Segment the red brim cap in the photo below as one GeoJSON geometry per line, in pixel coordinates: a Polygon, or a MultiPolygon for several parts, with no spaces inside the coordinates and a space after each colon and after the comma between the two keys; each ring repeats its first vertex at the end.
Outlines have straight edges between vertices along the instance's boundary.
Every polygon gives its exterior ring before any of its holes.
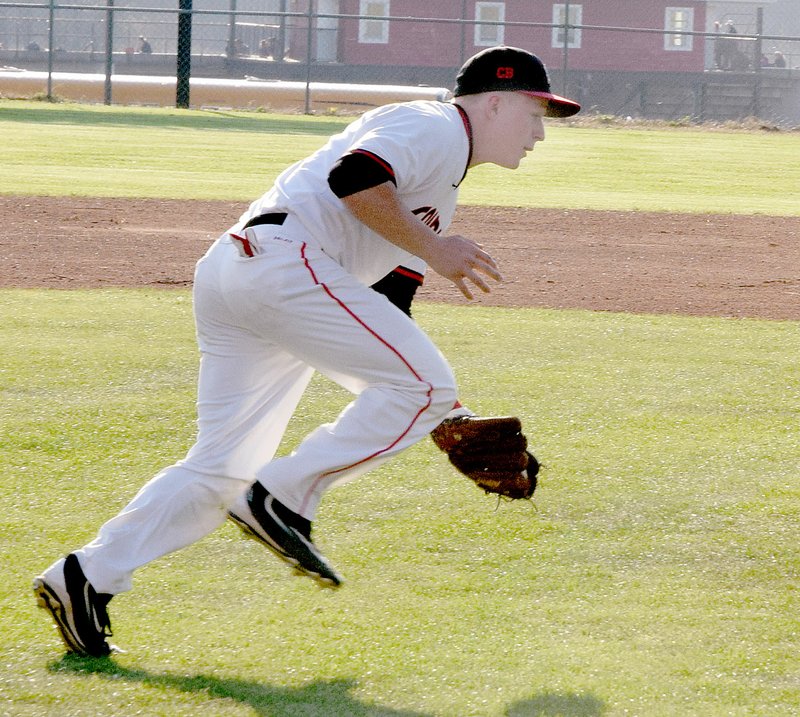
{"type": "Polygon", "coordinates": [[[570,117],[578,113],[581,109],[581,105],[574,101],[549,92],[539,91],[517,90],[531,97],[537,97],[548,100],[548,104],[546,116],[550,117],[563,118],[570,117]]]}

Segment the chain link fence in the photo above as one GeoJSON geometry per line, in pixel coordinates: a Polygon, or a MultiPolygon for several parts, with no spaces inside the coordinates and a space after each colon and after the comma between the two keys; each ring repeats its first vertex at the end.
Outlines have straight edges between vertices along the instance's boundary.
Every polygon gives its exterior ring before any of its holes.
{"type": "Polygon", "coordinates": [[[636,118],[690,121],[740,120],[752,117],[781,126],[800,126],[800,0],[776,0],[761,3],[684,1],[685,7],[654,0],[577,2],[426,0],[92,0],[0,2],[0,96],[41,96],[107,103],[191,106],[259,107],[305,111],[356,110],[386,101],[423,96],[443,96],[462,61],[484,47],[507,43],[537,52],[549,65],[554,91],[579,99],[589,113],[636,118]]]}

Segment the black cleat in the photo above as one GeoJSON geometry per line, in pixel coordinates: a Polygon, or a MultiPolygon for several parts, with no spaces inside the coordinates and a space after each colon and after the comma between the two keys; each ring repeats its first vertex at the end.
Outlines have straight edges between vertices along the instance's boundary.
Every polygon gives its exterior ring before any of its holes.
{"type": "Polygon", "coordinates": [[[66,558],[59,560],[41,575],[34,579],[33,588],[39,607],[49,611],[69,652],[95,657],[104,657],[117,649],[105,641],[112,633],[106,606],[113,596],[109,594],[98,594],[87,580],[75,555],[70,553],[66,558]]]}
{"type": "Polygon", "coordinates": [[[234,513],[231,509],[227,515],[248,536],[263,544],[285,562],[292,566],[298,574],[306,575],[316,580],[322,587],[337,588],[344,581],[314,544],[310,538],[311,522],[290,510],[269,494],[262,484],[256,481],[247,493],[245,505],[237,505],[234,513]]]}

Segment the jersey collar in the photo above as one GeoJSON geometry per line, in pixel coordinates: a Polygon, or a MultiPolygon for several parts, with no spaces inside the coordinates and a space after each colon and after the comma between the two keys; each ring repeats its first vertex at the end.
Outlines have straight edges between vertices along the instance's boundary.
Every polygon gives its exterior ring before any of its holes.
{"type": "Polygon", "coordinates": [[[473,152],[473,136],[471,124],[468,116],[465,110],[460,105],[454,104],[459,113],[462,120],[467,137],[469,146],[467,162],[462,176],[458,183],[454,185],[454,188],[458,188],[466,176],[471,160],[473,152]]]}

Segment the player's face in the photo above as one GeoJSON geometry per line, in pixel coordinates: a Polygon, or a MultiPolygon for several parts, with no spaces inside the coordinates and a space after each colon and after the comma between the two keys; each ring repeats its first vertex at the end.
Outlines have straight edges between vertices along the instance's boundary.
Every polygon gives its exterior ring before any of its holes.
{"type": "Polygon", "coordinates": [[[496,124],[494,128],[494,135],[496,142],[494,164],[512,169],[516,169],[527,153],[533,150],[536,143],[545,139],[544,118],[547,107],[546,100],[526,95],[519,92],[500,92],[500,103],[497,109],[496,124]]]}

